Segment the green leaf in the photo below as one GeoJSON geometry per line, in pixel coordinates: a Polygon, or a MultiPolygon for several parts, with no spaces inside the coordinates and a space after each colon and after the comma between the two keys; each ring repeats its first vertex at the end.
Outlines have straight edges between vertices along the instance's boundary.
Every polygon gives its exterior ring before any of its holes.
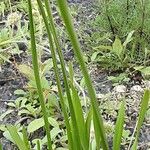
{"type": "Polygon", "coordinates": [[[112,50],[112,46],[99,45],[98,47],[94,47],[94,49],[99,50],[110,50],[111,51],[112,50]]]}
{"type": "Polygon", "coordinates": [[[17,107],[16,106],[13,102],[9,102],[8,104],[7,102],[7,106],[13,107],[17,107]]]}
{"type": "Polygon", "coordinates": [[[26,114],[26,115],[30,114],[31,116],[31,112],[25,109],[21,109],[20,111],[19,109],[18,115],[21,116],[22,114],[26,114]]]}
{"type": "Polygon", "coordinates": [[[0,124],[0,131],[6,131],[7,129],[4,124],[0,124]]]}
{"type": "Polygon", "coordinates": [[[3,54],[0,54],[0,58],[6,62],[13,63],[7,58],[9,57],[5,57],[3,54]]]}
{"type": "Polygon", "coordinates": [[[142,66],[135,66],[134,69],[140,71],[144,68],[146,67],[142,66]]]}
{"type": "Polygon", "coordinates": [[[35,131],[44,126],[44,122],[43,118],[38,118],[40,119],[36,119],[31,122],[30,123],[27,128],[27,130],[30,134],[31,133],[35,131]]]}
{"type": "Polygon", "coordinates": [[[126,47],[128,43],[132,41],[133,37],[132,39],[133,34],[135,31],[134,30],[130,32],[127,37],[124,43],[123,44],[124,47],[126,47]]]}
{"type": "Polygon", "coordinates": [[[121,140],[123,132],[123,128],[125,116],[125,102],[123,101],[120,108],[117,119],[116,126],[115,127],[115,131],[113,141],[113,150],[119,150],[121,145],[121,140]]]}
{"type": "Polygon", "coordinates": [[[86,131],[86,136],[88,139],[88,145],[90,142],[90,130],[91,126],[92,114],[92,109],[90,107],[90,109],[87,116],[85,125],[86,131]]]}
{"type": "Polygon", "coordinates": [[[15,90],[14,93],[16,95],[26,95],[26,92],[24,90],[20,89],[19,90],[15,90]]]}
{"type": "Polygon", "coordinates": [[[116,37],[116,38],[112,46],[113,47],[112,52],[116,54],[116,56],[117,54],[119,58],[120,58],[123,52],[123,46],[120,39],[116,37]]]}
{"type": "Polygon", "coordinates": [[[150,67],[138,66],[136,67],[134,67],[134,69],[139,71],[143,74],[146,75],[150,75],[150,67]]]}
{"type": "Polygon", "coordinates": [[[145,92],[143,98],[141,102],[141,107],[139,113],[139,117],[138,117],[136,135],[135,141],[133,145],[132,150],[136,150],[137,149],[137,145],[140,132],[140,129],[143,123],[145,115],[147,111],[148,105],[150,98],[150,91],[149,90],[145,90],[145,92]]]}
{"type": "MultiPolygon", "coordinates": [[[[61,128],[56,127],[54,128],[50,131],[50,132],[52,140],[54,140],[58,134],[62,132],[60,129],[61,128]]],[[[44,145],[47,141],[47,137],[46,136],[41,140],[41,144],[44,145]]]]}
{"type": "Polygon", "coordinates": [[[41,150],[41,145],[39,140],[37,140],[37,150],[41,150]]]}
{"type": "Polygon", "coordinates": [[[7,110],[6,112],[1,115],[0,116],[0,121],[4,121],[3,120],[6,116],[14,111],[15,110],[7,110]]]}
{"type": "Polygon", "coordinates": [[[94,52],[91,57],[91,61],[95,61],[95,60],[97,57],[99,53],[100,52],[94,52]]]}
{"type": "Polygon", "coordinates": [[[49,116],[48,120],[51,126],[55,127],[59,127],[59,124],[58,123],[54,118],[50,117],[49,116]]]}
{"type": "Polygon", "coordinates": [[[146,67],[140,70],[144,75],[150,75],[150,67],[146,67]]]}
{"type": "MultiPolygon", "coordinates": [[[[8,128],[3,134],[4,137],[13,143],[15,143],[15,142],[11,136],[8,130],[8,128]]],[[[20,132],[19,133],[20,135],[20,132]]]]}
{"type": "Polygon", "coordinates": [[[28,150],[30,150],[30,143],[28,139],[27,133],[25,128],[24,126],[22,130],[23,136],[23,140],[28,150]]]}
{"type": "Polygon", "coordinates": [[[42,77],[41,80],[41,85],[43,89],[49,89],[50,87],[48,82],[45,77],[42,77]]]}
{"type": "Polygon", "coordinates": [[[0,150],[4,150],[3,149],[1,142],[0,143],[0,150]]]}
{"type": "Polygon", "coordinates": [[[9,132],[11,137],[16,145],[18,146],[19,150],[28,150],[25,144],[22,139],[18,133],[18,132],[15,126],[10,125],[8,126],[7,127],[7,128],[9,132]]]}
{"type": "Polygon", "coordinates": [[[21,73],[25,75],[27,75],[25,76],[32,80],[34,79],[34,74],[33,69],[30,69],[32,68],[24,64],[20,65],[19,64],[18,68],[21,73]]]}
{"type": "MultiPolygon", "coordinates": [[[[27,128],[27,130],[30,134],[31,133],[35,131],[44,126],[44,122],[43,118],[40,118],[36,119],[31,122],[30,123],[27,128]]],[[[48,120],[51,125],[55,127],[59,127],[59,126],[58,122],[54,119],[50,117],[49,116],[48,120]]]]}
{"type": "Polygon", "coordinates": [[[89,149],[88,146],[89,146],[88,143],[88,137],[84,135],[86,135],[86,131],[84,119],[82,108],[81,104],[80,100],[81,101],[75,88],[71,82],[72,86],[71,85],[72,93],[72,100],[75,113],[76,116],[78,129],[79,133],[79,137],[82,145],[85,149],[89,149]]]}
{"type": "Polygon", "coordinates": [[[136,138],[132,146],[131,150],[137,150],[138,143],[137,138],[136,138]]]}
{"type": "MultiPolygon", "coordinates": [[[[102,118],[99,112],[98,103],[96,98],[96,94],[93,87],[92,82],[89,75],[86,65],[84,61],[82,52],[81,48],[76,31],[75,31],[74,27],[70,13],[66,0],[57,0],[58,6],[60,10],[62,18],[65,24],[71,43],[73,47],[74,52],[77,58],[80,65],[80,68],[83,74],[87,88],[88,92],[91,102],[93,112],[94,124],[96,124],[98,130],[95,130],[95,135],[98,131],[99,136],[95,137],[97,138],[97,141],[101,141],[101,147],[106,150],[108,150],[108,143],[106,139],[105,128],[104,130],[103,122],[102,118]]],[[[73,125],[76,126],[76,124],[73,125]]]]}
{"type": "Polygon", "coordinates": [[[67,148],[59,147],[60,148],[56,148],[56,150],[69,150],[67,148]]]}

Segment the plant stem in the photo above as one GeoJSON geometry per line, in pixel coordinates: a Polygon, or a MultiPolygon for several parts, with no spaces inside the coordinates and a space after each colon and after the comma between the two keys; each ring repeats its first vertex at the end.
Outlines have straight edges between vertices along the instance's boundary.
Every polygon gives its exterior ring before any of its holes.
{"type": "MultiPolygon", "coordinates": [[[[71,133],[71,129],[69,123],[68,116],[66,112],[65,107],[63,95],[60,80],[59,73],[57,65],[56,56],[54,46],[53,40],[52,33],[53,35],[55,31],[54,31],[51,22],[52,24],[52,19],[50,15],[49,9],[50,9],[48,5],[50,5],[49,4],[48,0],[47,2],[45,1],[48,12],[49,18],[50,20],[48,21],[43,7],[42,4],[41,0],[37,0],[39,7],[41,13],[44,21],[48,36],[50,46],[52,57],[54,68],[55,75],[57,84],[58,87],[60,100],[61,104],[65,119],[67,128],[67,132],[69,136],[68,138],[72,141],[71,133]]],[[[69,86],[66,87],[67,84],[65,82],[67,82],[67,75],[63,75],[65,76],[64,79],[66,80],[64,80],[67,96],[70,109],[71,118],[74,126],[75,130],[74,132],[76,137],[77,137],[75,141],[77,143],[74,146],[74,147],[76,146],[78,150],[80,146],[81,149],[81,147],[77,125],[75,114],[73,107],[72,100],[70,92],[69,86]]],[[[59,43],[56,43],[56,47],[60,49],[57,44],[59,43]]],[[[62,59],[64,58],[60,58],[61,64],[63,60],[62,59]]],[[[56,40],[56,38],[54,34],[53,36],[55,37],[54,40],[56,40]]],[[[62,57],[61,55],[60,57],[62,57]]],[[[74,145],[70,145],[72,146],[74,145]]],[[[59,54],[60,56],[60,53],[59,54]]],[[[65,66],[64,67],[65,69],[65,66]]],[[[63,72],[63,69],[62,70],[63,72]]]]}
{"type": "Polygon", "coordinates": [[[52,150],[52,146],[51,139],[50,130],[49,126],[48,117],[45,104],[44,99],[44,97],[42,89],[40,77],[39,73],[38,58],[36,48],[35,34],[34,29],[33,19],[32,12],[32,7],[31,0],[28,0],[29,13],[30,27],[31,44],[32,60],[34,72],[35,79],[37,87],[37,90],[39,95],[39,99],[41,107],[43,113],[43,117],[44,119],[46,132],[47,138],[48,150],[52,150]]]}
{"type": "MultiPolygon", "coordinates": [[[[55,25],[52,14],[51,10],[51,6],[50,5],[49,0],[45,0],[45,4],[48,15],[49,21],[51,32],[53,36],[54,40],[57,50],[60,62],[63,75],[64,84],[67,95],[69,106],[71,111],[71,115],[75,118],[75,113],[74,115],[73,109],[73,105],[71,101],[71,96],[69,87],[68,82],[66,70],[63,54],[60,46],[60,42],[58,38],[57,37],[56,28],[55,30],[55,25]]],[[[69,141],[68,141],[71,145],[72,148],[71,149],[73,148],[73,144],[72,146],[73,141],[72,136],[71,137],[69,133],[70,131],[69,119],[68,121],[67,117],[69,116],[67,116],[65,111],[63,111],[66,122],[67,131],[69,138],[68,136],[69,141]]],[[[62,94],[62,90],[60,88],[61,86],[59,81],[58,81],[59,79],[57,78],[58,87],[60,95],[59,94],[61,101],[63,108],[64,106],[63,107],[64,100],[62,94]]],[[[74,121],[73,119],[74,124],[75,123],[75,124],[75,127],[77,123],[76,122],[76,118],[75,121],[75,122],[74,121]]],[[[78,130],[77,132],[77,136],[79,136],[78,130]]],[[[56,76],[58,76],[57,74],[56,76]]]]}
{"type": "MultiPolygon", "coordinates": [[[[66,26],[66,28],[68,32],[69,37],[71,42],[76,56],[80,65],[81,70],[83,74],[87,88],[89,96],[90,97],[93,110],[94,123],[95,123],[98,128],[100,132],[99,134],[101,135],[101,139],[98,139],[101,141],[101,145],[104,150],[108,150],[108,144],[106,139],[106,135],[105,135],[103,123],[101,115],[100,115],[97,101],[95,92],[93,87],[92,84],[89,74],[84,61],[83,56],[78,39],[77,40],[77,35],[75,31],[74,32],[74,27],[72,22],[71,15],[70,15],[66,0],[57,0],[58,5],[63,19],[66,26]]],[[[96,130],[95,133],[96,135],[96,130]]]]}
{"type": "Polygon", "coordinates": [[[142,38],[144,25],[145,21],[145,8],[146,10],[145,5],[145,0],[141,0],[142,10],[142,18],[141,27],[140,34],[140,38],[142,38]]]}
{"type": "Polygon", "coordinates": [[[127,0],[126,9],[127,21],[126,21],[128,25],[129,19],[129,0],[127,0]]]}
{"type": "Polygon", "coordinates": [[[115,31],[113,26],[111,20],[108,10],[108,5],[107,0],[104,0],[104,3],[106,16],[107,17],[110,28],[111,31],[113,35],[113,38],[115,38],[115,31]]]}

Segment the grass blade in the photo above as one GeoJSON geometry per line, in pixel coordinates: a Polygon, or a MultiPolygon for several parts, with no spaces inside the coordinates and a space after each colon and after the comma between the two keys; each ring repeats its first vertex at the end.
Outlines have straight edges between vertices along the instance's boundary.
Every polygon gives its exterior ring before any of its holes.
{"type": "Polygon", "coordinates": [[[100,141],[101,138],[101,145],[104,150],[108,150],[108,144],[106,138],[106,136],[104,130],[103,122],[98,108],[98,104],[96,99],[96,95],[93,87],[92,84],[90,77],[88,73],[88,71],[84,62],[83,56],[81,50],[79,42],[77,38],[76,31],[75,33],[74,28],[71,17],[67,4],[67,1],[65,0],[57,0],[58,5],[61,13],[62,18],[66,26],[66,28],[68,32],[69,37],[71,42],[76,56],[80,65],[83,75],[85,79],[85,82],[87,86],[89,97],[90,97],[93,110],[94,122],[98,128],[94,128],[99,130],[97,132],[95,129],[95,133],[98,132],[99,132],[100,137],[97,137],[97,141],[100,141]]]}
{"type": "Polygon", "coordinates": [[[41,150],[40,143],[39,139],[38,141],[37,139],[37,150],[41,150]]]}
{"type": "Polygon", "coordinates": [[[0,144],[0,150],[3,150],[3,147],[1,143],[0,144]]]}
{"type": "Polygon", "coordinates": [[[92,109],[90,109],[87,116],[85,126],[86,132],[86,136],[88,139],[88,146],[90,146],[90,130],[91,126],[92,114],[92,109]]]}
{"type": "Polygon", "coordinates": [[[74,84],[73,77],[74,79],[74,73],[73,68],[71,63],[69,63],[69,68],[70,80],[70,84],[72,92],[72,101],[76,117],[78,130],[80,134],[79,135],[80,139],[83,149],[87,150],[88,148],[89,150],[88,143],[88,136],[87,138],[86,133],[85,122],[84,117],[82,109],[81,102],[80,103],[81,99],[80,100],[79,96],[75,87],[74,84]]]}
{"type": "Polygon", "coordinates": [[[73,104],[73,105],[77,121],[77,124],[79,132],[80,133],[79,136],[83,149],[87,150],[88,148],[88,140],[86,136],[85,137],[86,133],[86,130],[85,125],[84,118],[81,105],[80,100],[80,99],[76,90],[75,87],[74,88],[72,84],[72,94],[73,100],[72,98],[73,104]]]}
{"type": "Polygon", "coordinates": [[[13,140],[17,146],[18,146],[19,150],[29,150],[26,146],[25,144],[19,135],[17,130],[15,126],[10,125],[8,126],[7,127],[7,128],[13,140]]]}
{"type": "MultiPolygon", "coordinates": [[[[57,64],[56,56],[54,46],[52,35],[52,33],[54,33],[51,23],[52,18],[51,20],[50,18],[50,22],[48,21],[42,4],[41,0],[37,0],[39,7],[41,13],[44,21],[47,32],[50,45],[51,52],[54,66],[54,70],[56,78],[58,88],[59,92],[60,100],[61,100],[61,104],[64,105],[63,103],[64,103],[62,91],[60,82],[58,69],[57,64]]],[[[73,107],[72,100],[69,87],[67,81],[67,77],[66,73],[65,75],[63,74],[65,86],[68,101],[70,110],[71,118],[73,124],[73,128],[72,128],[74,133],[75,133],[77,146],[78,147],[80,148],[81,142],[79,138],[77,137],[79,137],[79,133],[76,120],[75,115],[75,113],[73,107]]],[[[68,115],[63,111],[66,123],[67,130],[68,134],[66,134],[70,136],[69,138],[68,136],[69,142],[72,141],[71,137],[71,132],[68,121],[68,115]]],[[[65,110],[65,106],[62,106],[62,110],[65,110]]],[[[50,8],[48,6],[47,13],[50,8]]],[[[60,57],[60,61],[61,60],[64,58],[60,57]]],[[[69,145],[71,144],[72,147],[72,142],[69,145]]],[[[46,7],[48,5],[47,3],[46,7]]],[[[73,148],[74,147],[70,148],[73,149],[73,148]]],[[[45,2],[46,4],[46,1],[45,2]]]]}
{"type": "Polygon", "coordinates": [[[150,97],[150,91],[148,90],[146,90],[144,94],[143,98],[141,102],[141,107],[139,113],[139,115],[137,123],[137,127],[135,141],[132,147],[132,150],[136,150],[137,148],[139,135],[140,133],[140,129],[143,123],[145,115],[147,111],[149,101],[150,97]]]}
{"type": "Polygon", "coordinates": [[[86,132],[85,124],[82,108],[81,104],[80,100],[81,101],[78,95],[76,88],[74,86],[73,81],[74,75],[73,68],[71,63],[69,63],[69,67],[70,81],[70,85],[72,92],[72,101],[74,110],[77,123],[78,130],[80,134],[79,135],[80,139],[83,149],[87,149],[86,150],[88,149],[88,138],[85,136],[86,132]]]}
{"type": "Polygon", "coordinates": [[[44,121],[45,123],[45,127],[46,131],[47,139],[48,150],[52,150],[52,147],[51,138],[49,125],[48,118],[46,108],[44,101],[44,97],[41,85],[40,77],[39,74],[38,59],[36,48],[35,36],[34,27],[33,21],[32,10],[31,0],[28,0],[29,14],[30,28],[31,44],[32,59],[34,72],[35,80],[36,80],[37,90],[39,95],[39,99],[43,114],[44,121]]]}
{"type": "Polygon", "coordinates": [[[125,103],[126,102],[122,101],[120,109],[118,114],[117,121],[115,127],[115,129],[113,141],[113,150],[119,150],[121,145],[122,134],[123,132],[123,128],[125,116],[125,103]]]}
{"type": "Polygon", "coordinates": [[[25,128],[24,126],[22,130],[23,136],[23,140],[28,150],[30,150],[30,142],[29,144],[27,133],[25,128]]]}

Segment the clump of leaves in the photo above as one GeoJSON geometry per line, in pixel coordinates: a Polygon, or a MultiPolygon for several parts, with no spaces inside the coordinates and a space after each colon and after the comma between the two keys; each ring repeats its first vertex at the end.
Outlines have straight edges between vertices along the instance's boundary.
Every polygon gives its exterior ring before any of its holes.
{"type": "Polygon", "coordinates": [[[140,64],[149,65],[148,61],[150,54],[149,47],[150,49],[149,40],[149,29],[148,25],[150,13],[149,12],[150,5],[149,0],[139,1],[132,1],[128,0],[122,1],[116,0],[112,1],[109,0],[99,1],[99,9],[96,9],[96,17],[92,20],[87,23],[87,26],[90,26],[91,34],[86,36],[86,43],[89,49],[95,50],[91,51],[92,55],[92,61],[95,60],[102,66],[106,69],[110,69],[115,70],[133,65],[140,64]],[[132,41],[128,43],[123,52],[122,50],[122,46],[128,35],[132,35],[132,41]],[[113,45],[119,40],[120,44],[120,48],[118,44],[119,51],[114,52],[113,45]],[[120,52],[121,52],[123,57],[120,57],[120,52]],[[102,51],[98,52],[100,48],[102,51]],[[133,33],[134,30],[134,35],[133,33]]]}
{"type": "Polygon", "coordinates": [[[132,50],[128,49],[127,45],[133,40],[132,36],[134,32],[135,31],[133,31],[129,33],[127,37],[123,43],[121,41],[117,36],[115,39],[115,40],[111,46],[100,45],[93,48],[97,51],[92,54],[91,59],[92,61],[96,61],[97,62],[106,69],[118,70],[127,68],[130,64],[132,55],[131,55],[130,51],[132,50]]]}

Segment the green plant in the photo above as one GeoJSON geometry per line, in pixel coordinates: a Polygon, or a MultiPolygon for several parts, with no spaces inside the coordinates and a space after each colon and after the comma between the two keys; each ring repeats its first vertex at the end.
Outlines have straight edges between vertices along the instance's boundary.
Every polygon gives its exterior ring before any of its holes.
{"type": "MultiPolygon", "coordinates": [[[[49,41],[53,64],[57,85],[60,105],[65,122],[65,126],[67,131],[68,148],[71,150],[78,150],[83,149],[87,150],[91,148],[108,150],[109,147],[103,122],[98,105],[95,92],[87,69],[84,60],[78,39],[75,31],[73,25],[67,4],[67,0],[57,0],[58,6],[60,10],[61,14],[63,20],[65,25],[76,56],[78,60],[81,70],[83,74],[86,86],[89,96],[91,105],[88,112],[84,112],[81,103],[81,99],[75,86],[74,79],[74,75],[73,68],[70,62],[69,67],[69,72],[67,75],[66,67],[62,53],[60,44],[59,39],[57,35],[52,15],[49,1],[45,0],[43,4],[41,0],[37,0],[40,12],[43,18],[47,33],[49,41]],[[64,91],[60,79],[60,74],[58,68],[56,53],[57,54],[61,65],[61,70],[63,75],[64,85],[64,91]],[[93,122],[94,134],[93,136],[94,140],[92,141],[90,140],[92,124],[93,122]],[[68,109],[65,105],[65,99],[64,92],[65,91],[68,104],[68,109]]],[[[36,87],[35,89],[38,93],[38,99],[42,112],[43,117],[33,120],[27,127],[28,133],[33,132],[38,129],[44,126],[46,130],[46,136],[43,142],[47,143],[47,149],[54,149],[52,143],[53,137],[51,133],[53,129],[50,132],[50,124],[55,127],[54,129],[54,133],[60,133],[59,126],[58,122],[50,116],[49,116],[47,107],[46,106],[44,91],[45,90],[42,85],[42,76],[38,59],[36,44],[35,31],[31,0],[28,0],[29,8],[30,31],[31,41],[31,50],[32,54],[33,70],[30,68],[31,73],[29,75],[30,80],[36,82],[36,87]]],[[[27,139],[27,134],[24,128],[19,129],[19,134],[18,129],[14,126],[7,126],[8,132],[13,142],[17,145],[20,150],[27,149],[31,149],[29,145],[30,145],[27,139]],[[20,132],[22,129],[22,133],[20,132]]],[[[114,134],[113,149],[119,149],[121,145],[121,141],[122,137],[124,120],[125,114],[125,106],[124,102],[122,102],[118,115],[114,134]],[[119,128],[121,130],[115,130],[119,128]]],[[[146,90],[143,98],[138,121],[137,124],[137,131],[135,143],[134,145],[136,146],[139,135],[140,128],[145,116],[146,110],[150,96],[150,91],[146,90]]],[[[119,59],[124,58],[122,55],[123,47],[119,39],[116,40],[112,47],[113,53],[115,53],[119,59]]],[[[37,149],[40,149],[42,140],[38,139],[35,141],[37,149]]]]}
{"type": "MultiPolygon", "coordinates": [[[[114,70],[129,66],[140,65],[144,63],[144,65],[149,65],[148,58],[149,60],[149,28],[147,25],[148,21],[149,23],[149,18],[148,20],[150,14],[148,10],[149,10],[150,5],[149,4],[149,0],[136,1],[126,0],[122,1],[116,0],[113,1],[109,0],[105,0],[103,1],[99,0],[99,8],[95,7],[95,13],[97,14],[95,18],[86,23],[86,27],[90,28],[91,34],[82,34],[85,36],[86,46],[87,46],[89,50],[91,49],[95,51],[89,51],[92,53],[92,58],[91,56],[92,61],[96,59],[96,60],[100,66],[102,66],[106,69],[110,69],[114,70]],[[123,43],[128,35],[132,35],[132,41],[127,44],[126,50],[122,53],[123,58],[120,60],[116,54],[112,53],[112,48],[110,51],[109,46],[112,46],[114,42],[115,43],[117,37],[119,39],[121,43],[123,43]],[[99,52],[99,49],[103,49],[103,51],[99,52]],[[105,48],[100,46],[103,45],[105,46],[105,48]],[[98,48],[99,47],[98,51],[94,48],[98,48]],[[134,34],[132,33],[133,31],[134,29],[134,34]],[[99,57],[95,56],[99,55],[99,57]],[[106,49],[107,46],[107,51],[106,49]]],[[[121,52],[121,48],[120,46],[120,50],[121,52]]]]}
{"type": "Polygon", "coordinates": [[[100,45],[96,47],[93,49],[97,51],[93,53],[91,57],[91,60],[94,61],[99,62],[99,64],[103,66],[106,69],[119,70],[124,69],[129,67],[130,63],[132,63],[132,59],[133,55],[131,50],[127,47],[129,43],[133,40],[132,36],[133,36],[134,31],[133,31],[129,33],[127,37],[123,43],[121,41],[117,36],[115,39],[115,40],[111,46],[100,45]]]}

